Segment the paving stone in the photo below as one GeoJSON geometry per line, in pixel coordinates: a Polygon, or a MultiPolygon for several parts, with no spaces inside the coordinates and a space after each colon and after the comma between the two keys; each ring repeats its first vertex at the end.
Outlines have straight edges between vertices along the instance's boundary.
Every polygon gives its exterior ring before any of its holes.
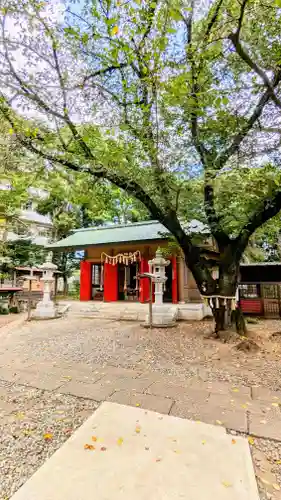
{"type": "MultiPolygon", "coordinates": [[[[223,394],[230,394],[238,398],[247,396],[247,397],[251,398],[251,388],[246,386],[235,386],[231,384],[213,381],[205,382],[200,383],[200,387],[212,393],[223,394]]],[[[192,387],[196,385],[196,383],[195,382],[192,386],[192,387]]]]}
{"type": "Polygon", "coordinates": [[[9,382],[13,382],[17,381],[18,377],[18,370],[14,368],[7,368],[1,367],[0,370],[0,380],[8,381],[9,382]]]}
{"type": "Polygon", "coordinates": [[[15,411],[17,407],[17,405],[12,403],[6,402],[5,400],[1,399],[0,400],[0,415],[3,416],[8,415],[15,411]]]}
{"type": "Polygon", "coordinates": [[[258,400],[253,400],[247,405],[248,409],[251,414],[261,415],[261,418],[271,418],[275,416],[277,418],[281,418],[281,409],[278,403],[278,401],[274,400],[272,402],[268,401],[258,400]]]}
{"type": "Polygon", "coordinates": [[[154,411],[165,414],[168,414],[172,406],[173,402],[171,399],[166,398],[147,394],[143,394],[134,392],[126,391],[117,391],[111,396],[106,399],[109,401],[127,405],[139,407],[154,411]]]}
{"type": "Polygon", "coordinates": [[[103,385],[98,382],[93,384],[89,384],[80,382],[71,381],[60,388],[60,393],[69,394],[80,397],[91,399],[97,401],[103,401],[113,393],[114,389],[109,385],[103,385]]]}
{"type": "Polygon", "coordinates": [[[189,404],[190,403],[177,401],[173,406],[171,410],[171,414],[177,416],[201,421],[206,423],[220,425],[230,429],[233,429],[240,432],[247,432],[247,418],[246,411],[227,409],[213,406],[208,403],[204,404],[199,404],[197,407],[189,404]]]}
{"type": "Polygon", "coordinates": [[[187,400],[191,400],[195,402],[197,401],[203,402],[207,400],[209,396],[209,393],[202,390],[196,390],[189,387],[183,387],[179,385],[171,383],[167,383],[155,382],[149,387],[148,392],[151,394],[172,398],[171,399],[184,401],[187,400]]]}
{"type": "Polygon", "coordinates": [[[137,378],[140,374],[141,372],[137,370],[128,369],[120,367],[110,366],[106,366],[100,371],[102,371],[104,375],[113,375],[126,377],[137,378]]]}
{"type": "Polygon", "coordinates": [[[132,391],[143,392],[153,383],[151,380],[143,378],[142,379],[111,375],[110,374],[102,377],[98,382],[102,385],[106,385],[111,388],[112,388],[112,392],[119,390],[128,390],[132,391]]]}
{"type": "Polygon", "coordinates": [[[227,410],[249,410],[252,405],[252,400],[247,396],[242,397],[238,395],[234,394],[221,394],[211,393],[208,401],[211,406],[223,408],[227,410]]]}
{"type": "Polygon", "coordinates": [[[267,418],[263,416],[259,415],[250,415],[249,433],[257,436],[271,439],[275,439],[281,441],[281,418],[267,418]]]}
{"type": "Polygon", "coordinates": [[[61,377],[56,376],[52,377],[47,375],[43,373],[38,373],[38,374],[27,372],[20,372],[17,377],[17,383],[45,390],[49,390],[51,391],[57,389],[63,385],[64,381],[59,378],[61,377]]]}
{"type": "Polygon", "coordinates": [[[84,372],[73,370],[69,370],[64,373],[64,374],[60,376],[60,380],[64,382],[68,381],[66,380],[71,380],[83,383],[94,383],[100,380],[105,376],[100,372],[95,373],[91,372],[86,373],[84,372]]]}
{"type": "Polygon", "coordinates": [[[268,389],[264,387],[258,386],[253,386],[252,389],[252,398],[255,400],[261,400],[271,402],[279,402],[279,400],[281,405],[281,391],[275,392],[268,389]]]}

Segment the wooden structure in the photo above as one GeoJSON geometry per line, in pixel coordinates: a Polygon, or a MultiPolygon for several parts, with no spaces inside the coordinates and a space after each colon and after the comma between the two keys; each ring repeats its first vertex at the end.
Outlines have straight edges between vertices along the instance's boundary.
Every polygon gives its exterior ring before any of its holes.
{"type": "Polygon", "coordinates": [[[261,262],[259,263],[241,264],[240,268],[239,301],[242,311],[247,314],[251,314],[259,316],[264,316],[270,318],[277,318],[281,317],[281,262],[261,262]]]}
{"type": "MultiPolygon", "coordinates": [[[[67,238],[49,246],[50,249],[84,250],[84,258],[81,262],[80,273],[80,300],[84,301],[95,300],[103,300],[107,302],[122,300],[138,301],[144,303],[149,301],[149,280],[145,278],[138,279],[138,275],[149,272],[149,261],[155,257],[156,251],[158,247],[164,248],[165,256],[170,262],[166,269],[167,280],[165,284],[164,302],[181,303],[192,301],[201,303],[201,298],[192,274],[186,266],[180,250],[175,250],[169,254],[168,245],[169,234],[162,224],[156,221],[148,221],[132,224],[107,226],[77,230],[67,238]]],[[[209,257],[216,254],[210,238],[206,237],[205,246],[209,257]]]]}

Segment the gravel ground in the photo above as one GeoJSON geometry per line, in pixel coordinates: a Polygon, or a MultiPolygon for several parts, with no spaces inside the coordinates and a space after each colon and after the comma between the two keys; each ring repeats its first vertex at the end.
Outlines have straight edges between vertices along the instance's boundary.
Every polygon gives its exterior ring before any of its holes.
{"type": "Polygon", "coordinates": [[[0,381],[0,394],[3,400],[6,404],[6,410],[0,412],[1,423],[0,428],[0,500],[8,500],[17,490],[43,463],[49,457],[59,448],[62,444],[83,422],[98,407],[95,402],[66,395],[33,389],[18,385],[14,385],[0,381]]]}
{"type": "Polygon", "coordinates": [[[281,336],[274,341],[269,340],[270,334],[281,329],[281,321],[261,321],[256,325],[249,325],[251,337],[255,339],[262,349],[256,354],[247,354],[237,351],[233,342],[225,344],[220,341],[205,338],[206,334],[212,330],[212,322],[180,323],[176,329],[155,329],[151,332],[134,323],[71,317],[49,322],[34,322],[25,324],[16,330],[1,334],[0,328],[0,364],[11,365],[15,363],[35,364],[41,362],[72,364],[81,363],[89,365],[96,364],[107,364],[146,371],[155,371],[184,379],[197,376],[205,380],[217,380],[246,385],[262,385],[274,390],[281,390],[281,336]]]}
{"type": "MultiPolygon", "coordinates": [[[[51,322],[30,322],[11,330],[0,329],[0,366],[35,367],[42,363],[75,368],[84,365],[110,365],[175,376],[179,379],[197,377],[206,380],[230,382],[234,385],[261,385],[273,390],[281,390],[281,338],[270,339],[271,334],[281,330],[281,322],[276,320],[264,321],[249,325],[250,336],[262,347],[258,353],[246,354],[236,350],[236,342],[227,343],[205,338],[212,329],[212,322],[180,323],[177,328],[147,330],[134,323],[75,317],[70,315],[51,322]]],[[[17,407],[10,415],[0,416],[0,500],[7,499],[62,443],[93,411],[97,405],[92,401],[0,382],[0,395],[7,403],[7,414],[11,411],[10,405],[17,407]]],[[[262,500],[281,500],[281,466],[281,444],[273,441],[255,438],[252,450],[262,500]]]]}
{"type": "Polygon", "coordinates": [[[248,439],[249,443],[254,466],[258,487],[260,498],[260,500],[281,500],[281,449],[280,442],[276,441],[248,436],[244,434],[233,431],[229,431],[232,435],[240,435],[248,439]]]}

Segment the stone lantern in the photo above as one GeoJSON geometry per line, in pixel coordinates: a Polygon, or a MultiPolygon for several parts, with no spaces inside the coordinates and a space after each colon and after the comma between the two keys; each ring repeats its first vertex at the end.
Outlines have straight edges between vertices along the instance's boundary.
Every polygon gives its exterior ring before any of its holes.
{"type": "Polygon", "coordinates": [[[147,315],[145,324],[146,326],[165,327],[175,326],[178,313],[178,306],[163,303],[163,299],[164,285],[167,279],[165,273],[165,269],[170,263],[170,261],[164,259],[160,248],[158,248],[156,252],[155,258],[149,261],[149,272],[148,274],[155,286],[155,302],[152,307],[151,318],[147,315]]]}
{"type": "Polygon", "coordinates": [[[51,296],[52,286],[55,280],[54,273],[57,269],[56,265],[52,263],[52,251],[47,256],[45,262],[39,267],[42,269],[43,273],[41,280],[43,283],[43,299],[37,304],[34,316],[37,319],[49,319],[57,317],[57,312],[53,300],[51,300],[51,296]]]}
{"type": "Polygon", "coordinates": [[[155,255],[155,258],[149,261],[149,272],[153,274],[154,276],[153,280],[155,284],[155,305],[163,305],[163,297],[164,285],[167,279],[165,272],[165,267],[169,265],[170,261],[164,259],[160,248],[158,248],[155,255]]]}

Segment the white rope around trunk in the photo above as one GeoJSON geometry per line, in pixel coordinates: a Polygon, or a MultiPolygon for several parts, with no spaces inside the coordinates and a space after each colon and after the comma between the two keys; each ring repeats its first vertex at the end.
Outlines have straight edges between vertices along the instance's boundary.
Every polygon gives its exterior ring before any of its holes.
{"type": "Polygon", "coordinates": [[[234,296],[213,295],[212,295],[201,295],[201,297],[205,305],[209,305],[212,309],[217,308],[215,309],[219,308],[219,299],[223,299],[223,305],[226,306],[227,304],[227,300],[231,300],[231,310],[235,310],[236,306],[236,297],[234,296]]]}

